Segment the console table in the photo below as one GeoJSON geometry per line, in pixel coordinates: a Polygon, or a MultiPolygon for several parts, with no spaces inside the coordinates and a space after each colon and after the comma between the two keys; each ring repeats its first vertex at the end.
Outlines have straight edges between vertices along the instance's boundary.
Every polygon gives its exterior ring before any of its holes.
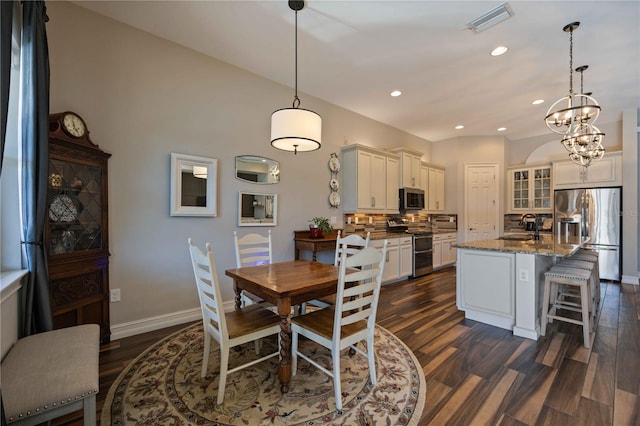
{"type": "Polygon", "coordinates": [[[335,250],[338,229],[331,233],[325,235],[321,238],[311,238],[308,229],[303,231],[294,231],[295,251],[295,260],[300,260],[300,250],[312,251],[312,260],[317,261],[317,252],[327,251],[331,251],[335,250]]]}

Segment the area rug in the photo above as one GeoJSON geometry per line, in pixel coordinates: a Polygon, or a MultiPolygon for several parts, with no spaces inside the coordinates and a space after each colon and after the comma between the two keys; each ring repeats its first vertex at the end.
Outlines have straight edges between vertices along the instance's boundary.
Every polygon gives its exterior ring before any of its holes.
{"type": "MultiPolygon", "coordinates": [[[[341,357],[343,405],[342,415],[336,411],[332,379],[299,357],[298,372],[291,380],[289,393],[282,395],[277,375],[277,357],[239,371],[228,376],[223,405],[217,405],[219,355],[217,343],[212,339],[208,372],[205,378],[200,377],[203,349],[203,330],[201,323],[190,326],[165,338],[150,347],[127,366],[109,390],[101,415],[101,425],[363,425],[417,425],[424,407],[426,395],[425,377],[421,367],[414,355],[398,338],[382,327],[376,327],[375,339],[377,386],[370,386],[367,359],[358,353],[351,357],[345,349],[341,357]]],[[[303,352],[323,361],[327,368],[331,368],[331,352],[316,344],[301,337],[300,346],[303,352]]],[[[230,368],[256,356],[254,343],[248,343],[230,351],[230,368]]],[[[261,353],[266,354],[275,350],[277,339],[263,339],[261,353]]]]}

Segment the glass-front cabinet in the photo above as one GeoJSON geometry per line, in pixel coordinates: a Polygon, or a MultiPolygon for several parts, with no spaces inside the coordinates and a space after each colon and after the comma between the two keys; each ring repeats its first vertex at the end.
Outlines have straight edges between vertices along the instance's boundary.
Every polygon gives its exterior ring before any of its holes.
{"type": "Polygon", "coordinates": [[[525,168],[520,167],[509,169],[509,193],[510,197],[509,206],[510,211],[515,212],[552,211],[552,201],[551,166],[544,166],[525,168]]]}
{"type": "Polygon", "coordinates": [[[73,112],[50,115],[48,188],[47,193],[46,249],[49,271],[50,297],[54,328],[61,328],[75,325],[93,323],[101,325],[101,342],[108,342],[110,337],[108,259],[107,162],[110,155],[91,142],[84,121],[73,112]]]}

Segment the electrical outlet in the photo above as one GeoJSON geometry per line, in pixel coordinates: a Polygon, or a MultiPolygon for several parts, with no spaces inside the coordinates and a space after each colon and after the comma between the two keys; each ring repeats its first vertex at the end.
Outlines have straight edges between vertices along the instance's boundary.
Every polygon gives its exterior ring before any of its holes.
{"type": "Polygon", "coordinates": [[[121,301],[121,294],[120,289],[111,289],[110,292],[110,302],[117,302],[121,301]]]}
{"type": "Polygon", "coordinates": [[[522,281],[528,281],[529,279],[529,275],[527,270],[525,269],[520,269],[519,272],[519,280],[522,281]]]}
{"type": "Polygon", "coordinates": [[[335,225],[337,224],[337,220],[336,216],[331,216],[330,219],[330,223],[331,225],[335,225]]]}

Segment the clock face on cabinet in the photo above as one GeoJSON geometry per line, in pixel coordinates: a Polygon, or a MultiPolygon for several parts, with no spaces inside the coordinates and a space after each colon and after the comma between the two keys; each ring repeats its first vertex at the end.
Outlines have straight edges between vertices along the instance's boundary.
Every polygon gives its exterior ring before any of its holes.
{"type": "Polygon", "coordinates": [[[73,113],[69,113],[64,116],[63,121],[63,127],[66,132],[70,135],[74,137],[83,137],[86,131],[86,127],[84,123],[80,117],[73,113]]]}

